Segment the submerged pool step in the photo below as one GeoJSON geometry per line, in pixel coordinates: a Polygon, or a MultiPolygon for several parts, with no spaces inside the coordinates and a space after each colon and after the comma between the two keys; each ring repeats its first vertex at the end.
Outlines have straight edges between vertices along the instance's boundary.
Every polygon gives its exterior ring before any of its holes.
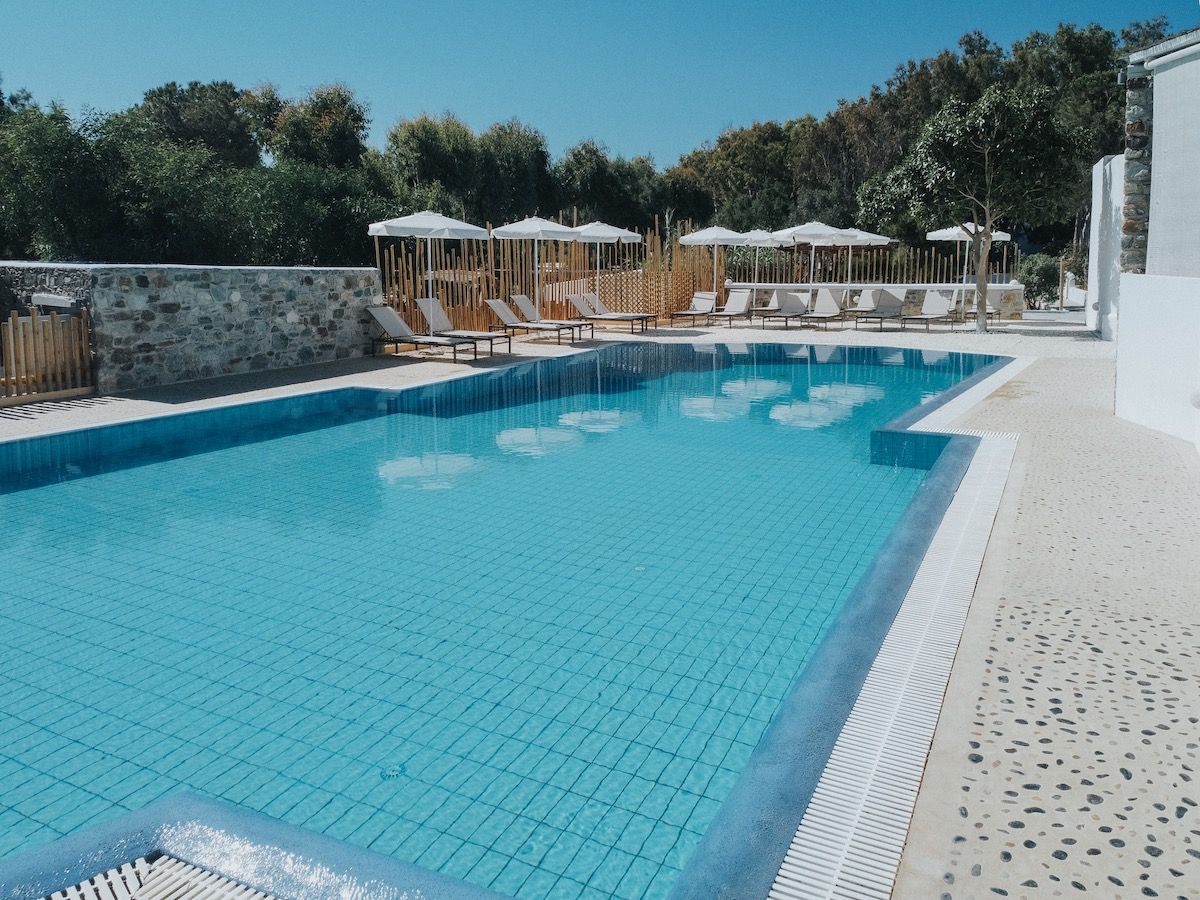
{"type": "Polygon", "coordinates": [[[143,858],[97,875],[84,882],[50,895],[46,900],[169,900],[275,900],[271,895],[260,892],[227,877],[168,856],[159,856],[151,861],[143,858]]]}

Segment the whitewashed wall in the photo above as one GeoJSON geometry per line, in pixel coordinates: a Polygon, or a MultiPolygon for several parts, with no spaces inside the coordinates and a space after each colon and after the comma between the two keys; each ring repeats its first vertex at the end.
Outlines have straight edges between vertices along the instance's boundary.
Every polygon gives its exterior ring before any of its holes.
{"type": "Polygon", "coordinates": [[[1146,274],[1200,277],[1200,46],[1195,46],[1171,62],[1151,62],[1147,64],[1153,71],[1153,159],[1151,180],[1150,227],[1147,249],[1146,274]]]}
{"type": "Polygon", "coordinates": [[[1088,327],[1099,332],[1103,340],[1116,340],[1120,289],[1120,266],[1125,159],[1123,155],[1106,156],[1093,167],[1092,180],[1092,213],[1089,244],[1088,291],[1086,309],[1086,322],[1088,327]]]}
{"type": "Polygon", "coordinates": [[[1200,452],[1200,278],[1127,274],[1122,274],[1120,287],[1121,307],[1120,338],[1117,349],[1116,414],[1128,420],[1192,442],[1200,452]]]}

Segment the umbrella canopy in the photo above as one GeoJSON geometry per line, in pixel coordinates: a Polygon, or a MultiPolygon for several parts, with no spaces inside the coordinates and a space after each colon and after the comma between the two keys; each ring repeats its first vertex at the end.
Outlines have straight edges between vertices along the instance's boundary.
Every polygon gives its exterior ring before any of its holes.
{"type": "Polygon", "coordinates": [[[600,287],[600,244],[631,243],[640,243],[643,239],[638,233],[596,221],[577,228],[574,240],[583,243],[593,243],[597,245],[596,252],[596,293],[599,297],[600,287]]]}
{"type": "Polygon", "coordinates": [[[845,239],[846,234],[843,230],[817,221],[810,222],[773,232],[772,236],[788,245],[805,244],[810,244],[810,285],[813,280],[813,272],[815,265],[815,247],[819,245],[824,246],[834,246],[839,238],[845,239]]]}
{"type": "MultiPolygon", "coordinates": [[[[965,223],[961,225],[928,232],[926,238],[932,241],[951,241],[964,242],[969,241],[981,228],[974,223],[965,223]]],[[[992,237],[993,242],[1005,242],[1011,240],[1011,234],[1003,231],[993,230],[992,237]]]]}
{"type": "Polygon", "coordinates": [[[413,237],[424,238],[426,242],[426,260],[427,266],[426,279],[428,296],[433,296],[432,283],[432,262],[430,243],[432,239],[468,239],[485,240],[489,237],[486,229],[428,210],[409,215],[370,224],[368,230],[369,236],[413,237]]]}
{"type": "Polygon", "coordinates": [[[685,245],[706,246],[724,245],[729,246],[738,246],[746,244],[745,235],[719,226],[711,226],[686,235],[680,238],[680,243],[685,245]]]}
{"type": "Polygon", "coordinates": [[[846,282],[849,283],[851,279],[851,273],[853,250],[854,246],[885,246],[894,240],[888,237],[854,228],[841,229],[844,237],[835,245],[848,247],[847,266],[847,275],[846,282]]]}
{"type": "Polygon", "coordinates": [[[533,216],[516,222],[507,224],[493,229],[492,236],[504,240],[532,240],[534,245],[535,291],[535,304],[540,314],[540,294],[541,274],[539,262],[539,245],[542,240],[572,241],[576,239],[577,233],[576,229],[537,216],[533,216]]]}
{"type": "Polygon", "coordinates": [[[716,249],[717,245],[732,246],[741,246],[746,244],[745,235],[719,226],[710,226],[710,227],[691,233],[680,238],[680,244],[691,246],[713,246],[713,287],[714,291],[718,290],[717,281],[717,258],[716,249]]]}
{"type": "Polygon", "coordinates": [[[894,240],[889,237],[869,232],[854,228],[841,230],[845,236],[844,243],[838,245],[855,246],[882,246],[890,243],[894,240]]]}
{"type": "Polygon", "coordinates": [[[762,229],[755,229],[745,233],[745,245],[755,247],[754,264],[754,282],[758,283],[759,252],[762,247],[780,247],[789,243],[776,238],[773,234],[762,229]]]}
{"type": "Polygon", "coordinates": [[[370,224],[367,232],[372,236],[414,237],[451,239],[487,239],[488,233],[484,228],[428,210],[409,215],[370,224]]]}
{"type": "MultiPolygon", "coordinates": [[[[927,232],[926,239],[933,241],[969,242],[980,229],[975,223],[965,223],[958,226],[953,226],[933,231],[927,232]]],[[[1011,234],[1003,231],[993,230],[992,237],[993,242],[1005,242],[1011,240],[1011,234]]],[[[966,283],[968,275],[968,256],[964,253],[963,260],[962,282],[966,283]]],[[[956,290],[956,296],[960,291],[956,290]]]]}
{"type": "Polygon", "coordinates": [[[812,221],[799,225],[773,232],[772,236],[786,245],[803,243],[812,245],[831,246],[840,237],[845,237],[845,230],[820,222],[812,221]]]}

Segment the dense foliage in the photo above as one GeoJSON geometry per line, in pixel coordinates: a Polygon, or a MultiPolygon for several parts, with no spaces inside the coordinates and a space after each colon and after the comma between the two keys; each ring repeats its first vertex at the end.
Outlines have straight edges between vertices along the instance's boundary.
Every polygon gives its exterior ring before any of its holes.
{"type": "MultiPolygon", "coordinates": [[[[365,222],[428,207],[493,225],[533,213],[601,220],[632,228],[687,219],[737,228],[775,227],[816,218],[843,226],[859,222],[857,195],[863,184],[898,165],[930,119],[952,100],[972,104],[997,84],[1027,95],[1039,88],[1050,90],[1057,119],[1078,130],[1078,162],[1089,162],[1121,148],[1124,97],[1115,77],[1123,53],[1164,36],[1167,23],[1160,19],[1131,25],[1119,35],[1098,26],[1061,25],[1053,34],[1035,32],[1006,51],[976,32],[963,37],[957,50],[901,65],[887,82],[819,119],[812,116],[730,130],[661,171],[649,157],[614,157],[600,144],[585,140],[554,161],[540,132],[518,121],[497,123],[478,134],[453,115],[417,117],[394,124],[382,150],[366,146],[368,111],[344,86],[324,86],[299,99],[283,98],[270,86],[242,90],[229,82],[168,84],[149,90],[139,104],[122,112],[73,120],[57,106],[40,107],[25,91],[0,95],[0,256],[123,261],[341,264],[367,261],[370,251],[363,234],[365,222]]],[[[1038,244],[1061,245],[1080,227],[1088,200],[1085,167],[1079,166],[1053,211],[1015,222],[1038,244]]],[[[918,233],[911,215],[868,223],[910,239],[918,233]]]]}
{"type": "Polygon", "coordinates": [[[1058,258],[1043,253],[1031,253],[1022,257],[1017,277],[1025,287],[1025,297],[1027,304],[1034,303],[1045,305],[1056,303],[1059,297],[1060,270],[1058,258]]]}

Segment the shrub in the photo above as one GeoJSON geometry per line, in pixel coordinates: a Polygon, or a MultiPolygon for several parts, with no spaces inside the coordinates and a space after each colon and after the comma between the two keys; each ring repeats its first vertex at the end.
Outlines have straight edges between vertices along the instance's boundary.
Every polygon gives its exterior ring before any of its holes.
{"type": "Polygon", "coordinates": [[[1059,284],[1059,263],[1058,258],[1042,253],[1036,253],[1023,256],[1018,271],[1020,281],[1024,284],[1026,304],[1031,307],[1035,303],[1040,304],[1057,303],[1059,284]]]}

